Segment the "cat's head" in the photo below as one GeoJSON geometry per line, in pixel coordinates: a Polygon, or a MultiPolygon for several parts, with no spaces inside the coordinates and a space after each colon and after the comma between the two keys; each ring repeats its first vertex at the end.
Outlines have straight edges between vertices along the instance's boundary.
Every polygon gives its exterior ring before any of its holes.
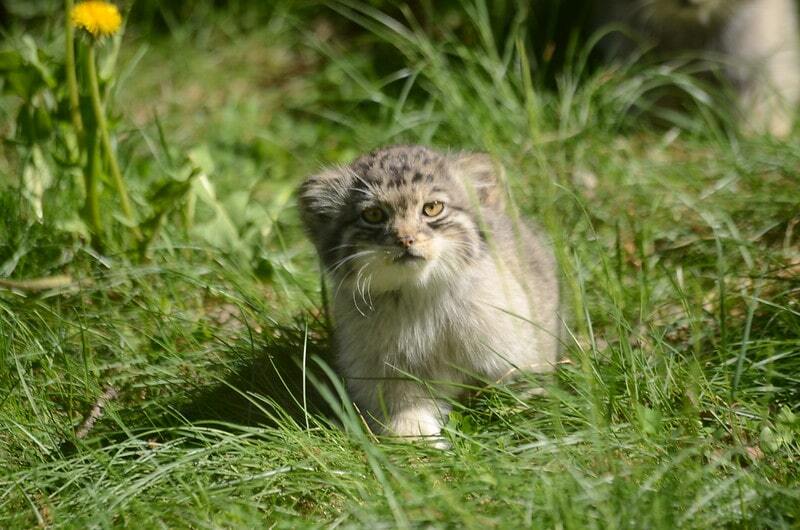
{"type": "Polygon", "coordinates": [[[348,166],[329,169],[307,179],[300,188],[299,201],[302,220],[327,270],[338,283],[374,293],[428,286],[457,278],[463,267],[474,261],[484,249],[483,213],[488,208],[502,208],[502,196],[498,182],[500,168],[485,154],[445,154],[420,146],[392,146],[364,155],[348,166]]]}

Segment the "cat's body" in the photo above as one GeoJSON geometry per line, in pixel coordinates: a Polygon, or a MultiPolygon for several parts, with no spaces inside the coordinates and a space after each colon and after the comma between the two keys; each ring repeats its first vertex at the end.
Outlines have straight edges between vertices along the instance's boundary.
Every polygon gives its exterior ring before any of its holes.
{"type": "MultiPolygon", "coordinates": [[[[597,0],[595,20],[600,24],[622,22],[635,31],[652,39],[658,49],[664,56],[681,52],[704,53],[721,58],[726,76],[737,92],[739,110],[746,128],[759,132],[768,132],[778,136],[786,135],[791,129],[794,110],[800,100],[800,36],[798,32],[797,6],[794,0],[611,0],[605,3],[597,0]]],[[[632,40],[618,36],[605,40],[607,55],[616,56],[632,52],[637,44],[632,40]]]]}
{"type": "Polygon", "coordinates": [[[504,211],[494,165],[486,155],[445,155],[420,146],[390,147],[362,157],[348,167],[331,170],[310,178],[301,188],[300,202],[303,219],[332,283],[335,330],[339,366],[354,400],[371,423],[383,432],[403,436],[436,436],[449,409],[445,400],[463,393],[459,385],[501,378],[516,369],[544,372],[554,369],[558,348],[558,284],[554,259],[543,239],[527,226],[514,224],[504,211]]]}

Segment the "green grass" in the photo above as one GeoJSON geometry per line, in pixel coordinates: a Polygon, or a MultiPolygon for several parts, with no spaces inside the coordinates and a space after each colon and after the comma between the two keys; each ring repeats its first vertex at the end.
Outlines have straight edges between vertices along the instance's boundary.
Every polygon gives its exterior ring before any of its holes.
{"type": "MultiPolygon", "coordinates": [[[[482,2],[464,4],[461,27],[450,31],[445,23],[433,36],[358,3],[335,3],[317,20],[288,4],[254,20],[207,10],[163,36],[147,36],[131,23],[121,49],[121,74],[114,86],[118,147],[135,203],[146,210],[148,189],[164,175],[182,171],[187,152],[201,163],[208,187],[192,191],[193,210],[172,211],[146,262],[128,252],[128,234],[115,219],[115,197],[105,192],[103,210],[113,228],[104,254],[96,253],[70,223],[81,204],[72,169],[57,173],[42,198],[44,218],[39,222],[17,174],[29,160],[29,146],[6,142],[0,161],[0,277],[18,280],[69,273],[73,282],[40,292],[0,288],[0,526],[179,528],[328,527],[551,528],[797,527],[800,523],[800,143],[797,131],[788,141],[739,136],[710,88],[678,71],[643,65],[589,70],[581,47],[569,54],[552,90],[537,75],[535,53],[525,47],[526,24],[512,25],[509,36],[493,35],[482,2]],[[357,153],[391,142],[423,142],[444,148],[488,150],[505,163],[512,200],[521,213],[539,218],[555,241],[570,319],[564,364],[543,398],[529,396],[534,379],[489,386],[457,405],[448,425],[449,452],[370,436],[328,369],[331,357],[315,258],[299,228],[291,194],[298,181],[324,163],[348,161],[357,153]],[[74,433],[108,386],[119,392],[85,438],[74,433]],[[690,92],[682,111],[651,106],[663,88],[677,84],[690,92]]],[[[34,27],[28,33],[44,45],[57,39],[59,29],[34,27]]],[[[3,116],[13,116],[15,100],[3,98],[3,116]]]]}

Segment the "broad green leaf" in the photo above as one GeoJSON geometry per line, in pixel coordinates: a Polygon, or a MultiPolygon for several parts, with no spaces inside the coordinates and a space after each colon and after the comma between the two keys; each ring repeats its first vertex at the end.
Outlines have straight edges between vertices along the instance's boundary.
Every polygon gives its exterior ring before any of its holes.
{"type": "Polygon", "coordinates": [[[23,62],[21,55],[16,50],[4,50],[0,52],[0,70],[5,72],[17,70],[22,66],[23,62]]]}
{"type": "Polygon", "coordinates": [[[48,87],[53,88],[56,86],[56,79],[51,69],[42,60],[40,56],[41,52],[34,39],[29,35],[23,35],[22,40],[23,46],[21,54],[24,58],[41,76],[48,87]]]}
{"type": "Polygon", "coordinates": [[[204,240],[212,246],[222,250],[235,253],[249,260],[252,254],[251,250],[241,240],[238,229],[224,205],[218,200],[214,186],[205,174],[201,174],[195,179],[193,189],[197,198],[211,208],[213,212],[212,220],[195,225],[191,231],[192,235],[204,240]]]}
{"type": "Polygon", "coordinates": [[[13,94],[27,101],[30,100],[33,95],[43,84],[41,77],[34,69],[19,69],[7,73],[4,77],[3,92],[13,94]]]}
{"type": "Polygon", "coordinates": [[[58,219],[55,223],[56,228],[60,231],[76,235],[85,240],[89,240],[91,236],[89,229],[85,222],[76,215],[72,215],[70,217],[63,219],[58,219]]]}
{"type": "Polygon", "coordinates": [[[39,146],[33,146],[31,152],[31,157],[28,163],[23,170],[23,195],[32,207],[36,218],[40,223],[43,219],[43,207],[42,203],[44,192],[51,186],[53,179],[52,174],[39,146]]]}

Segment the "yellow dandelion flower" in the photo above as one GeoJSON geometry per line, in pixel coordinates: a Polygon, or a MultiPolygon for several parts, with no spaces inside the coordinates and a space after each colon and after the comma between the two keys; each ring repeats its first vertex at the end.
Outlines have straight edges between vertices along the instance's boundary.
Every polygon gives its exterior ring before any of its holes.
{"type": "Polygon", "coordinates": [[[84,29],[94,36],[97,37],[114,34],[119,28],[122,20],[119,10],[114,4],[107,2],[90,0],[76,4],[71,11],[71,19],[74,25],[84,29]]]}

